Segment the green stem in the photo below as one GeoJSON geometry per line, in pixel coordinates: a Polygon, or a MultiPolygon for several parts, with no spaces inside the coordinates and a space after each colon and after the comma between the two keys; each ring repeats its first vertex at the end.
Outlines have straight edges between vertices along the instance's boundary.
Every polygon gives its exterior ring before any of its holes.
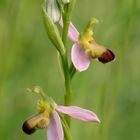
{"type": "Polygon", "coordinates": [[[73,64],[71,63],[69,70],[71,81],[74,76],[76,72],[76,70],[73,64]]]}
{"type": "Polygon", "coordinates": [[[59,115],[61,119],[61,122],[63,127],[65,138],[67,140],[72,140],[72,135],[71,137],[70,129],[67,123],[63,117],[62,117],[60,113],[59,115]]]}
{"type": "MultiPolygon", "coordinates": [[[[67,106],[71,105],[71,80],[70,79],[69,69],[68,69],[69,67],[68,67],[68,61],[65,55],[65,89],[66,91],[65,91],[65,104],[67,106]]],[[[65,54],[66,55],[66,54],[65,54]]]]}
{"type": "MultiPolygon", "coordinates": [[[[72,101],[71,96],[71,77],[74,77],[72,76],[71,75],[71,74],[69,70],[69,65],[67,55],[67,40],[68,32],[70,21],[70,14],[74,6],[75,0],[72,0],[72,1],[64,6],[63,20],[63,24],[62,39],[63,43],[65,47],[65,51],[64,54],[61,54],[61,58],[63,71],[65,80],[65,104],[66,106],[70,106],[71,104],[71,99],[72,101]]],[[[71,120],[69,116],[65,115],[66,123],[67,121],[68,126],[70,126],[70,120],[71,120]]]]}
{"type": "MultiPolygon", "coordinates": [[[[65,98],[64,96],[65,104],[66,106],[70,106],[71,104],[71,83],[69,71],[68,62],[66,55],[67,56],[65,52],[60,58],[61,58],[61,60],[63,71],[65,83],[65,98]]],[[[70,126],[70,117],[66,115],[65,118],[68,125],[70,126]]]]}
{"type": "MultiPolygon", "coordinates": [[[[69,67],[67,55],[67,46],[66,48],[67,41],[67,37],[69,26],[70,21],[69,12],[69,4],[66,4],[64,8],[64,12],[65,11],[63,15],[63,26],[64,24],[63,29],[62,40],[65,47],[65,51],[66,50],[63,56],[63,61],[62,59],[63,63],[63,69],[65,81],[65,104],[66,106],[70,106],[71,104],[71,81],[69,71],[69,67]]],[[[65,118],[68,125],[70,126],[70,117],[66,115],[65,118]]]]}
{"type": "Polygon", "coordinates": [[[64,7],[64,11],[65,11],[63,15],[63,27],[62,40],[64,44],[64,46],[66,46],[67,40],[68,30],[70,22],[69,9],[69,4],[66,4],[64,7]]]}

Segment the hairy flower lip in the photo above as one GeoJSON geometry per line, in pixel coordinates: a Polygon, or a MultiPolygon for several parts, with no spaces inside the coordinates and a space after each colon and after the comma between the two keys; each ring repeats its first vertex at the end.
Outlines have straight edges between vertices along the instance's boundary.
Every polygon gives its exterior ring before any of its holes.
{"type": "Polygon", "coordinates": [[[31,128],[28,122],[28,120],[27,120],[23,123],[22,128],[22,130],[27,134],[29,135],[35,132],[36,130],[36,128],[31,128]]]}
{"type": "Polygon", "coordinates": [[[111,50],[107,49],[106,50],[101,56],[101,57],[98,58],[99,61],[105,64],[115,59],[115,55],[111,50]]]}
{"type": "Polygon", "coordinates": [[[34,115],[30,117],[27,119],[26,120],[23,124],[22,127],[22,129],[25,133],[30,135],[31,134],[35,132],[35,130],[40,129],[42,129],[47,128],[47,127],[49,123],[49,118],[46,117],[44,113],[40,113],[35,115],[34,115]]]}

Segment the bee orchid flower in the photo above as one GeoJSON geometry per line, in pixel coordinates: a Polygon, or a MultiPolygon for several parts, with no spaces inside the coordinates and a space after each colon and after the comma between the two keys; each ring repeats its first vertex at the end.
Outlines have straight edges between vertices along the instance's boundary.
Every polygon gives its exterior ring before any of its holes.
{"type": "Polygon", "coordinates": [[[99,123],[100,121],[95,113],[91,111],[75,106],[66,106],[58,105],[49,97],[44,96],[40,91],[42,91],[37,89],[38,87],[33,92],[40,93],[43,95],[43,99],[39,100],[38,105],[38,114],[28,118],[24,123],[22,127],[23,131],[27,134],[31,134],[37,130],[38,129],[46,129],[47,135],[48,140],[63,140],[64,138],[63,128],[61,122],[61,120],[59,114],[61,113],[66,114],[72,117],[73,118],[86,122],[95,122],[99,123]]]}
{"type": "MultiPolygon", "coordinates": [[[[88,24],[84,32],[83,33],[79,33],[75,27],[72,23],[71,21],[70,24],[68,32],[68,36],[70,40],[74,42],[73,47],[72,45],[71,55],[71,59],[73,64],[78,71],[83,71],[87,70],[89,66],[92,59],[97,59],[101,62],[103,63],[107,63],[113,60],[114,60],[115,56],[113,52],[110,50],[96,43],[93,36],[93,32],[92,29],[94,25],[99,21],[95,19],[91,19],[88,24]]],[[[60,24],[63,28],[63,23],[64,22],[60,21],[60,24]]]]}

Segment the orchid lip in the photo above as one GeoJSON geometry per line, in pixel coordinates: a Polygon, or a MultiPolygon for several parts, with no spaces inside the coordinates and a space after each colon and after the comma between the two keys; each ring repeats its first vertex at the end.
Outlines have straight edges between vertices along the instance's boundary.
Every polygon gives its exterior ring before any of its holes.
{"type": "Polygon", "coordinates": [[[37,114],[29,118],[24,122],[22,126],[22,130],[27,134],[29,134],[29,135],[33,133],[38,129],[42,129],[47,128],[47,127],[49,124],[49,118],[46,117],[46,115],[45,117],[43,113],[38,113],[40,114],[37,114]]]}
{"type": "Polygon", "coordinates": [[[107,63],[115,59],[115,55],[111,50],[107,49],[106,50],[101,56],[101,57],[98,58],[99,61],[105,64],[106,63],[107,63]]]}
{"type": "Polygon", "coordinates": [[[37,130],[35,128],[31,128],[28,122],[29,121],[25,121],[23,124],[22,129],[25,133],[29,135],[35,132],[37,130]]]}

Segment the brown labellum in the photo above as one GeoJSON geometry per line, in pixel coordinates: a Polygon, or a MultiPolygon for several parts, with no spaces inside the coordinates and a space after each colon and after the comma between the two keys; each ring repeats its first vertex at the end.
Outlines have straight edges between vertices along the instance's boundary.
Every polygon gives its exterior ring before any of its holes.
{"type": "Polygon", "coordinates": [[[48,126],[50,121],[48,116],[45,115],[47,114],[41,113],[38,114],[33,116],[27,119],[23,124],[22,129],[25,133],[30,135],[30,134],[34,133],[37,129],[44,129],[48,127],[46,126],[48,126]]]}
{"type": "Polygon", "coordinates": [[[28,121],[25,121],[23,124],[22,129],[25,133],[29,135],[35,132],[36,129],[31,127],[28,123],[28,121]]]}
{"type": "Polygon", "coordinates": [[[103,54],[97,59],[101,62],[104,63],[104,64],[109,62],[113,60],[114,60],[115,56],[113,52],[111,50],[107,49],[105,50],[107,51],[103,52],[103,54]]]}

